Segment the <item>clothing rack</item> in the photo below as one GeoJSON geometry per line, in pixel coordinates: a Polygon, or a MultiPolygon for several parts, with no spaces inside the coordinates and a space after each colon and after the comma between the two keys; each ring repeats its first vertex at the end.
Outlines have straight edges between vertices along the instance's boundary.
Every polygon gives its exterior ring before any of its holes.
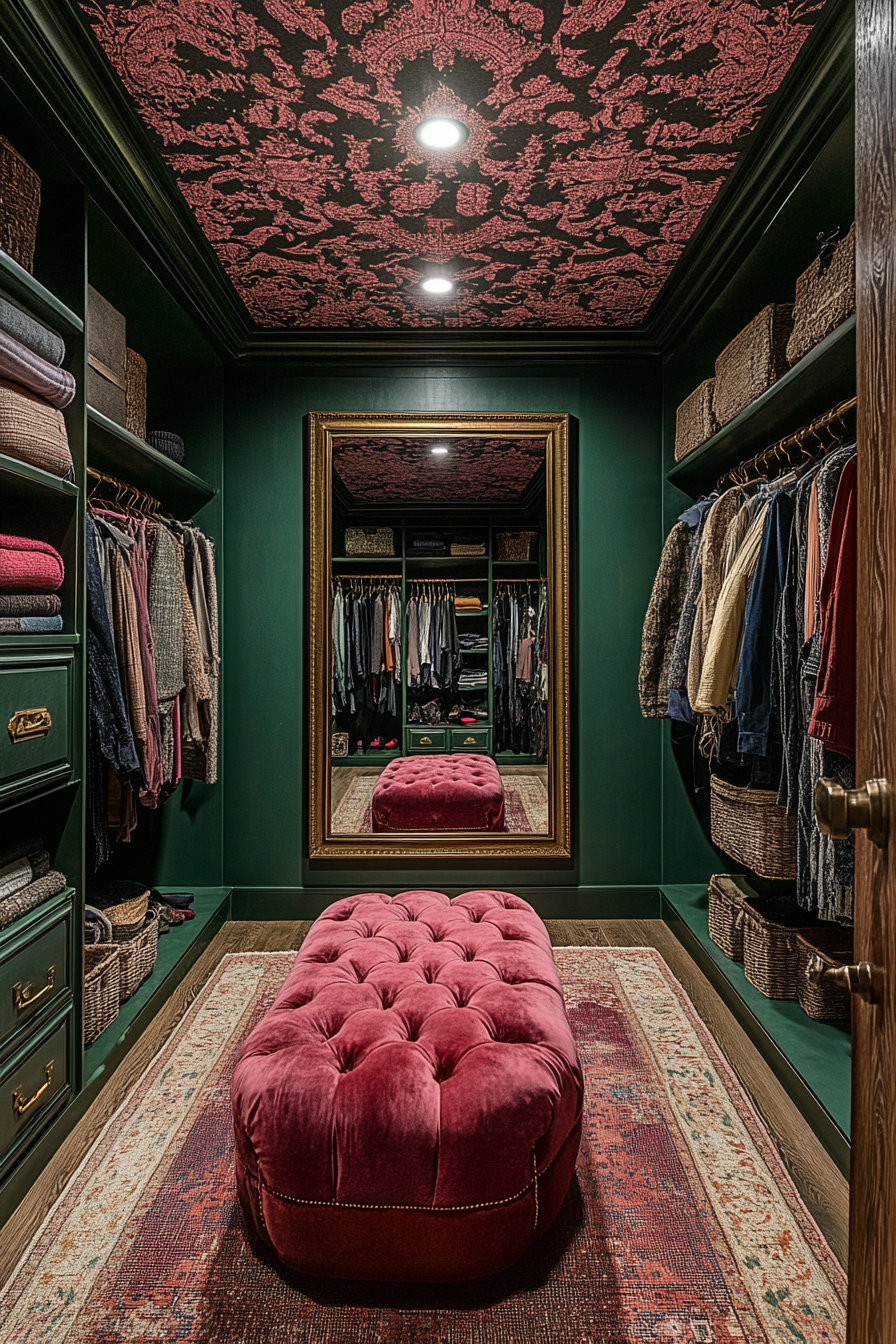
{"type": "Polygon", "coordinates": [[[805,445],[807,439],[818,436],[821,431],[838,421],[842,424],[844,416],[856,408],[858,400],[854,397],[844,401],[806,425],[779,440],[752,457],[725,472],[716,483],[715,489],[718,494],[729,485],[747,484],[751,478],[750,473],[756,468],[764,468],[783,454],[788,467],[793,467],[789,457],[790,449],[797,447],[801,449],[804,458],[808,461],[831,450],[837,443],[823,444],[819,439],[814,450],[807,451],[805,445]]]}
{"type": "MultiPolygon", "coordinates": [[[[117,478],[98,471],[88,465],[87,470],[88,476],[94,479],[98,484],[103,483],[110,485],[119,491],[119,498],[115,502],[121,504],[120,491],[127,492],[130,498],[124,502],[124,507],[143,507],[145,511],[167,517],[163,504],[153,495],[117,478]]],[[[87,499],[89,503],[93,495],[93,489],[87,499]]]]}
{"type": "Polygon", "coordinates": [[[332,581],[337,582],[343,579],[364,580],[372,582],[379,582],[385,580],[396,580],[402,577],[401,573],[395,574],[381,574],[377,575],[365,574],[350,574],[341,573],[332,575],[332,581]]]}

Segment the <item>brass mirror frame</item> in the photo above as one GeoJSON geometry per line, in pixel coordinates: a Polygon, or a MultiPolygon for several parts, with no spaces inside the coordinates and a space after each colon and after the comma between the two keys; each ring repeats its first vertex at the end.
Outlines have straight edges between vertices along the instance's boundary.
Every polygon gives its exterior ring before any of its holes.
{"type": "Polygon", "coordinates": [[[569,518],[569,416],[565,414],[433,414],[406,412],[379,414],[314,412],[309,415],[308,594],[309,858],[315,860],[458,858],[463,859],[567,859],[571,857],[570,819],[569,518]],[[547,548],[550,584],[549,611],[550,648],[549,831],[527,838],[522,834],[489,837],[486,832],[453,832],[437,838],[433,833],[395,833],[372,839],[331,834],[331,665],[330,608],[332,537],[332,447],[334,437],[370,434],[380,436],[433,436],[544,437],[546,448],[546,496],[547,548]]]}

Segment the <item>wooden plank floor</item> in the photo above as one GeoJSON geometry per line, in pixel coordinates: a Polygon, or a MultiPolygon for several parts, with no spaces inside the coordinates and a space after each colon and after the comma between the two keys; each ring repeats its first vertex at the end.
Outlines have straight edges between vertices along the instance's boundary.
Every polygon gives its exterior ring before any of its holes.
{"type": "MultiPolygon", "coordinates": [[[[804,1200],[840,1260],[847,1263],[848,1187],[817,1139],[715,991],[662,921],[618,921],[565,920],[546,922],[553,945],[651,946],[659,950],[714,1036],[762,1116],[804,1200]]],[[[60,1148],[26,1198],[0,1232],[0,1282],[5,1281],[33,1235],[101,1129],[126,1096],[192,1002],[221,958],[230,952],[298,949],[312,921],[282,922],[230,922],[223,927],[146,1032],[135,1045],[80,1122],[60,1148]]]]}

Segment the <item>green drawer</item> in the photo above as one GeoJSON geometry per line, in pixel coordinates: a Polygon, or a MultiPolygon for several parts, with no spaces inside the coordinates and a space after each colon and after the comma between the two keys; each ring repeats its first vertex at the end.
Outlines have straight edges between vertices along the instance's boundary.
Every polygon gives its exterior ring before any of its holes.
{"type": "Polygon", "coordinates": [[[61,1094],[70,1092],[69,1066],[70,1019],[66,1016],[43,1032],[8,1064],[0,1075],[0,1161],[5,1161],[20,1144],[41,1126],[56,1109],[61,1094]]]}
{"type": "Polygon", "coordinates": [[[0,797],[38,788],[63,778],[71,773],[72,746],[71,741],[71,694],[73,653],[66,650],[40,657],[0,659],[0,797]]]}
{"type": "Polygon", "coordinates": [[[50,913],[43,913],[39,909],[12,927],[13,936],[0,947],[0,1048],[4,1047],[10,1039],[40,1015],[53,1008],[69,988],[71,898],[60,907],[54,900],[50,913]]]}
{"type": "Polygon", "coordinates": [[[444,728],[410,728],[406,730],[407,748],[408,753],[446,752],[448,748],[448,730],[444,728]]]}
{"type": "Polygon", "coordinates": [[[490,754],[491,746],[491,730],[487,727],[472,727],[468,728],[451,728],[451,752],[470,752],[484,754],[490,754]]]}

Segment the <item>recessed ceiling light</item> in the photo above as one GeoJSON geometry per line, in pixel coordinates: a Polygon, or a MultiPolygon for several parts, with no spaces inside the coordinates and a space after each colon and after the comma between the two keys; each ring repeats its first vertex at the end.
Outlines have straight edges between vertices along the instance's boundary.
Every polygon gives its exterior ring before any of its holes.
{"type": "Polygon", "coordinates": [[[437,151],[445,151],[460,146],[467,140],[469,132],[463,124],[455,119],[443,118],[428,118],[415,127],[413,133],[415,140],[425,148],[437,151]]]}
{"type": "Polygon", "coordinates": [[[448,447],[442,446],[433,446],[430,452],[434,455],[447,455],[449,451],[448,447]]]}
{"type": "Polygon", "coordinates": [[[432,277],[421,282],[421,288],[428,293],[440,295],[450,293],[453,289],[453,283],[448,279],[441,277],[432,277]]]}

